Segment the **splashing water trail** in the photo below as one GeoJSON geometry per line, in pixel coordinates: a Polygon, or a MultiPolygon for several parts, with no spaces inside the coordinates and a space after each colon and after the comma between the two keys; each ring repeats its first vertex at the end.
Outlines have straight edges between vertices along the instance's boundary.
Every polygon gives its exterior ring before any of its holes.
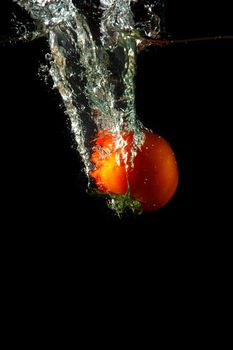
{"type": "MultiPolygon", "coordinates": [[[[94,165],[92,152],[95,136],[105,132],[109,135],[114,135],[114,146],[119,162],[123,161],[126,167],[133,162],[138,147],[144,142],[145,135],[141,131],[145,127],[137,120],[135,105],[135,82],[137,50],[145,37],[155,38],[159,33],[159,18],[155,13],[154,8],[156,1],[151,4],[147,1],[113,0],[87,1],[77,1],[77,4],[71,0],[14,0],[29,13],[37,25],[39,35],[44,35],[48,37],[51,58],[50,63],[50,73],[53,79],[54,85],[59,91],[71,122],[72,129],[84,166],[85,171],[89,179],[89,186],[93,186],[90,175],[93,171],[94,165]],[[143,22],[135,22],[134,9],[140,2],[147,14],[143,22]],[[130,134],[133,139],[130,153],[127,147],[127,138],[130,134]],[[98,16],[91,16],[91,12],[97,11],[98,16]]],[[[128,205],[133,211],[140,209],[140,203],[127,195],[119,196],[108,193],[110,207],[121,214],[128,205]]]]}

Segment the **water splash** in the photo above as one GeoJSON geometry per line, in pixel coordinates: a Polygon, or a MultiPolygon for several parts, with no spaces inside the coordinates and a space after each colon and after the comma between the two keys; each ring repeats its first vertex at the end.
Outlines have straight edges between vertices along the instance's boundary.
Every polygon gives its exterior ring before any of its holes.
{"type": "MultiPolygon", "coordinates": [[[[50,49],[50,74],[53,78],[54,86],[59,90],[68,115],[70,119],[78,150],[82,158],[87,176],[94,167],[90,160],[93,139],[98,131],[106,130],[118,135],[119,145],[123,145],[122,131],[133,131],[135,145],[139,146],[143,141],[143,135],[140,131],[142,127],[136,116],[135,101],[135,82],[137,50],[143,41],[143,37],[157,38],[160,28],[160,21],[154,10],[156,2],[121,0],[108,0],[73,2],[69,0],[14,0],[30,14],[37,26],[34,36],[47,35],[50,49]],[[144,18],[137,21],[137,6],[144,9],[144,18]],[[94,10],[98,12],[97,18],[92,15],[94,10]]],[[[112,196],[110,202],[112,207],[119,211],[119,202],[112,196]]],[[[134,150],[130,156],[132,160],[135,155],[134,150]]],[[[131,208],[134,202],[129,200],[131,208]]]]}

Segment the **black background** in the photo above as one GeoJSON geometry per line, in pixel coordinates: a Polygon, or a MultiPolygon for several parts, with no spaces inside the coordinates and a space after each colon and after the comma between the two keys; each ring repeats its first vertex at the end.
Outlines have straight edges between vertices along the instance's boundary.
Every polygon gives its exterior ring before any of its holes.
{"type": "MultiPolygon", "coordinates": [[[[69,240],[66,235],[71,232],[71,241],[77,236],[95,236],[122,242],[126,240],[133,241],[136,233],[138,242],[145,241],[147,245],[160,239],[170,245],[196,247],[227,239],[225,224],[229,205],[226,201],[230,191],[230,183],[227,178],[231,159],[228,137],[230,133],[230,120],[232,115],[233,41],[228,40],[173,45],[161,48],[150,48],[140,55],[138,59],[137,92],[137,105],[139,117],[145,125],[161,135],[170,142],[176,154],[180,173],[180,179],[177,193],[167,206],[155,213],[144,213],[140,216],[126,215],[121,219],[108,209],[104,201],[86,194],[86,181],[78,155],[74,148],[68,120],[64,114],[59,95],[44,83],[38,76],[39,64],[45,62],[44,56],[48,51],[46,40],[42,39],[34,42],[11,45],[1,44],[0,49],[1,64],[0,68],[1,84],[1,129],[3,144],[2,172],[6,174],[6,178],[1,184],[6,193],[3,202],[8,214],[7,222],[10,228],[12,223],[21,228],[34,232],[39,228],[42,235],[49,231],[50,242],[59,232],[60,242],[69,240]]],[[[172,1],[165,1],[164,20],[167,35],[176,38],[184,38],[233,34],[233,28],[228,1],[223,1],[215,6],[212,1],[172,1]]],[[[2,1],[0,7],[2,36],[10,32],[12,12],[22,15],[19,9],[9,1],[2,1]]]]}
{"type": "MultiPolygon", "coordinates": [[[[155,322],[166,332],[163,342],[168,340],[201,344],[220,341],[221,346],[227,339],[232,300],[231,206],[232,119],[233,41],[204,42],[149,49],[138,58],[137,101],[138,113],[143,123],[166,138],[175,150],[180,172],[180,180],[177,193],[167,206],[155,213],[145,213],[140,216],[127,215],[120,220],[106,206],[105,202],[86,194],[86,180],[81,171],[82,167],[77,152],[72,148],[73,144],[68,122],[63,112],[59,95],[43,82],[37,75],[39,66],[48,50],[44,39],[35,42],[10,45],[0,45],[1,119],[1,198],[1,233],[0,237],[2,310],[6,309],[3,325],[11,331],[7,341],[23,339],[27,341],[40,339],[47,327],[50,336],[53,325],[62,324],[62,334],[69,323],[69,339],[78,319],[89,334],[84,341],[91,339],[89,328],[92,323],[95,328],[99,325],[102,317],[106,317],[112,330],[111,316],[119,317],[121,330],[125,319],[127,334],[133,318],[140,324],[140,331],[146,320],[147,334],[155,331],[155,322]],[[33,337],[38,328],[40,334],[33,337]],[[35,321],[39,322],[39,327],[35,327],[35,321]],[[15,323],[13,338],[12,327],[15,323]]],[[[178,38],[233,34],[230,1],[222,1],[215,5],[210,1],[179,1],[171,0],[166,2],[164,17],[167,35],[178,38]]],[[[22,18],[23,14],[12,1],[0,1],[0,35],[9,34],[12,11],[22,18]]]]}
{"type": "MultiPolygon", "coordinates": [[[[175,150],[180,172],[180,180],[177,193],[168,205],[155,213],[145,213],[140,216],[127,215],[120,220],[107,208],[105,202],[86,194],[86,180],[82,173],[79,156],[74,149],[68,122],[63,112],[59,95],[44,84],[38,76],[38,68],[48,50],[44,39],[35,42],[12,45],[0,44],[1,120],[1,200],[1,276],[2,308],[7,308],[3,323],[11,332],[7,341],[23,339],[28,341],[38,328],[40,334],[33,339],[40,339],[48,323],[49,335],[54,324],[69,324],[69,335],[74,326],[73,317],[60,317],[70,312],[89,331],[85,341],[90,339],[90,324],[99,325],[101,316],[108,320],[119,315],[121,328],[126,318],[128,333],[130,315],[142,324],[149,319],[149,333],[155,332],[154,322],[166,331],[163,341],[179,339],[179,345],[187,341],[200,344],[219,341],[222,347],[228,333],[230,308],[232,304],[231,275],[232,258],[231,231],[231,188],[230,167],[232,159],[232,134],[231,119],[232,115],[233,41],[205,42],[151,49],[141,54],[138,60],[137,91],[137,101],[138,113],[143,123],[166,138],[175,150]],[[21,334],[12,338],[12,321],[21,334]],[[178,330],[173,335],[167,325],[178,330]],[[28,319],[26,338],[24,318],[28,319]],[[41,323],[35,328],[35,319],[41,323]],[[84,316],[79,315],[83,306],[84,316]],[[105,304],[108,311],[104,312],[105,304]]],[[[233,34],[230,1],[222,1],[215,5],[211,0],[182,1],[168,0],[164,12],[164,19],[167,35],[177,38],[233,34]]],[[[23,17],[22,12],[10,1],[0,0],[0,34],[2,38],[9,33],[12,11],[23,17]]]]}

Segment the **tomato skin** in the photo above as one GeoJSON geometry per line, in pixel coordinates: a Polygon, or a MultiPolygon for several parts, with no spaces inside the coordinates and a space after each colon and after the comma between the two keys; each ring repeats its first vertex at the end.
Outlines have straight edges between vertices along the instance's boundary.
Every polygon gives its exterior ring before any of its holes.
{"type": "Polygon", "coordinates": [[[97,184],[100,190],[111,193],[122,195],[126,193],[128,185],[127,184],[127,177],[124,165],[117,165],[117,155],[118,154],[114,153],[110,155],[106,159],[99,164],[98,169],[94,170],[95,171],[90,172],[90,175],[95,178],[97,184]]]}
{"type": "Polygon", "coordinates": [[[169,144],[160,136],[148,131],[144,131],[145,137],[145,141],[141,148],[134,159],[134,168],[130,170],[129,174],[130,192],[132,197],[140,201],[142,206],[145,211],[151,211],[159,209],[167,203],[172,197],[177,189],[178,181],[178,169],[175,156],[169,144]]]}
{"type": "Polygon", "coordinates": [[[122,144],[117,145],[118,139],[117,135],[109,132],[105,130],[99,132],[92,151],[91,160],[94,165],[95,165],[95,169],[89,173],[92,178],[94,178],[97,185],[99,189],[109,193],[112,193],[120,195],[124,195],[128,190],[128,182],[126,166],[124,158],[130,159],[133,136],[133,132],[121,132],[121,138],[122,144]]]}
{"type": "Polygon", "coordinates": [[[174,154],[168,143],[160,136],[149,131],[143,130],[145,138],[144,142],[138,150],[134,160],[134,165],[132,168],[130,162],[133,140],[133,132],[121,132],[121,139],[122,143],[119,147],[117,135],[111,133],[107,131],[100,131],[96,140],[92,151],[91,160],[95,166],[94,170],[90,172],[90,176],[95,179],[96,184],[100,190],[110,193],[121,195],[127,194],[129,184],[130,196],[141,203],[143,210],[148,211],[156,210],[162,207],[171,199],[175,192],[178,184],[178,168],[174,154]]]}

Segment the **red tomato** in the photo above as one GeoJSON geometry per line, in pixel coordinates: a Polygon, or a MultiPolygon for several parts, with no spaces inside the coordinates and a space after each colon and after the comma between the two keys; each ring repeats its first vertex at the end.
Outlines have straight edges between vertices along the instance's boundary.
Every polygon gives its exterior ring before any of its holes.
{"type": "Polygon", "coordinates": [[[95,170],[90,172],[90,176],[94,178],[99,189],[111,193],[121,195],[125,194],[130,189],[130,196],[140,202],[144,210],[149,211],[155,210],[161,207],[167,203],[175,193],[178,182],[178,170],[176,160],[173,151],[167,142],[161,137],[148,131],[144,130],[145,140],[141,148],[137,150],[137,154],[134,159],[134,166],[132,167],[130,163],[131,154],[131,150],[133,142],[133,132],[121,132],[120,137],[114,134],[104,131],[99,132],[92,154],[91,159],[95,166],[95,170]]]}
{"type": "Polygon", "coordinates": [[[166,204],[171,199],[175,192],[178,184],[178,170],[175,156],[170,146],[162,137],[148,131],[144,131],[145,137],[145,141],[140,150],[137,151],[137,155],[134,159],[134,168],[130,170],[129,174],[130,192],[132,197],[140,201],[144,210],[149,211],[158,209],[166,204]]]}

